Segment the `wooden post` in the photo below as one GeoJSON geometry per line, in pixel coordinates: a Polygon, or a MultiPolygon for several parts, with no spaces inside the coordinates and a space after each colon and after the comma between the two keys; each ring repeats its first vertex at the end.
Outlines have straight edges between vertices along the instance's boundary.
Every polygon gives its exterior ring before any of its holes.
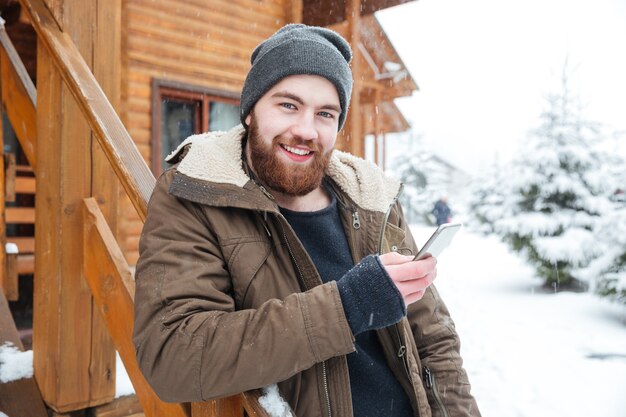
{"type": "Polygon", "coordinates": [[[373,107],[374,112],[373,117],[374,117],[373,124],[374,148],[374,161],[377,165],[381,166],[379,155],[379,143],[380,113],[379,115],[380,110],[379,106],[380,102],[380,90],[376,87],[375,92],[373,107]]]}
{"type": "Polygon", "coordinates": [[[354,56],[351,64],[354,81],[349,116],[349,133],[347,131],[348,151],[357,156],[364,157],[364,140],[360,100],[360,94],[363,83],[363,75],[361,67],[361,60],[358,54],[358,46],[360,42],[360,0],[346,0],[345,5],[345,13],[348,24],[348,42],[350,43],[354,56]]]}
{"type": "MultiPolygon", "coordinates": [[[[96,10],[93,45],[93,73],[112,106],[118,110],[120,105],[121,65],[121,0],[96,0],[96,10]]],[[[115,393],[115,362],[114,345],[106,327],[94,301],[92,300],[93,321],[92,325],[93,339],[101,343],[91,343],[91,355],[93,359],[90,368],[90,372],[94,373],[100,372],[100,377],[95,377],[92,381],[90,398],[100,403],[112,401],[115,393]]],[[[91,194],[95,199],[108,224],[113,236],[117,236],[118,198],[118,181],[113,169],[93,132],[91,136],[92,174],[91,179],[91,194]]]]}
{"type": "Polygon", "coordinates": [[[287,21],[290,23],[302,23],[303,15],[303,0],[291,0],[293,1],[286,2],[285,6],[286,10],[287,21]]]}
{"type": "Polygon", "coordinates": [[[386,168],[386,163],[387,145],[386,134],[384,130],[383,129],[382,136],[382,160],[381,167],[384,171],[386,168]]]}
{"type": "MultiPolygon", "coordinates": [[[[38,48],[37,145],[36,248],[33,340],[35,373],[42,395],[49,406],[56,411],[62,413],[110,402],[115,395],[115,353],[110,339],[93,304],[92,298],[83,276],[83,237],[82,198],[94,195],[112,221],[116,214],[117,182],[112,170],[104,168],[101,153],[79,108],[55,66],[53,58],[45,48],[38,48]]],[[[119,49],[114,44],[119,41],[119,0],[67,0],[63,1],[47,0],[47,4],[65,33],[71,36],[79,51],[103,86],[113,92],[111,98],[116,102],[119,91],[119,71],[115,70],[119,49]],[[112,43],[110,47],[103,47],[108,42],[112,43]]]]}
{"type": "MultiPolygon", "coordinates": [[[[0,291],[4,290],[6,295],[10,288],[9,280],[7,275],[8,269],[6,254],[6,233],[5,210],[5,172],[4,153],[0,152],[0,291]]],[[[3,138],[2,119],[0,116],[0,143],[3,143],[3,138]]]]}

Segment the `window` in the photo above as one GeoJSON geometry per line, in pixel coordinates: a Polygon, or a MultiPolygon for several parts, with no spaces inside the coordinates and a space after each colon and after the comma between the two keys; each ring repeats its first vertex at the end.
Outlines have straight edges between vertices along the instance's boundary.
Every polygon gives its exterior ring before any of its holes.
{"type": "Polygon", "coordinates": [[[239,98],[238,94],[159,80],[153,80],[153,119],[152,136],[152,171],[157,176],[168,166],[163,160],[183,141],[190,135],[208,131],[227,130],[239,124],[239,98]]]}

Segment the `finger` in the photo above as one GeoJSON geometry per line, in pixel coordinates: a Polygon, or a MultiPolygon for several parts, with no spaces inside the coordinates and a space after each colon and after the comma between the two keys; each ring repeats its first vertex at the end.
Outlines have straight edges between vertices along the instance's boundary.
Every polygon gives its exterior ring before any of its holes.
{"type": "Polygon", "coordinates": [[[396,282],[395,284],[399,291],[404,297],[410,294],[427,289],[432,283],[433,278],[429,275],[429,276],[424,278],[407,281],[396,282]]]}
{"type": "Polygon", "coordinates": [[[381,262],[384,266],[393,265],[403,264],[412,261],[412,257],[410,256],[402,255],[396,252],[389,252],[379,256],[381,262]]]}
{"type": "Polygon", "coordinates": [[[404,281],[424,278],[435,270],[437,262],[435,257],[430,257],[423,260],[408,262],[408,263],[386,266],[387,271],[393,281],[404,281]]]}
{"type": "Polygon", "coordinates": [[[405,303],[407,306],[422,299],[425,294],[426,290],[422,290],[408,295],[404,298],[405,303]]]}

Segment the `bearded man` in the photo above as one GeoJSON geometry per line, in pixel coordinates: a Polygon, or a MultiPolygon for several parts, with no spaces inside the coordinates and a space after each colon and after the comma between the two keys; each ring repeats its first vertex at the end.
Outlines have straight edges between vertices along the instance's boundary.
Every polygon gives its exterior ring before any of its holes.
{"type": "Polygon", "coordinates": [[[401,184],[383,175],[375,165],[334,149],[336,138],[345,121],[352,88],[351,51],[347,41],[331,30],[297,24],[286,26],[255,48],[241,98],[241,126],[227,132],[190,136],[167,160],[176,164],[160,177],[151,199],[141,241],[136,283],[134,340],[138,362],[146,378],[162,400],[180,402],[209,400],[257,388],[280,394],[284,408],[279,414],[303,417],[338,416],[479,416],[459,352],[459,339],[448,312],[431,282],[436,278],[436,259],[412,260],[417,249],[398,203],[401,184]]]}

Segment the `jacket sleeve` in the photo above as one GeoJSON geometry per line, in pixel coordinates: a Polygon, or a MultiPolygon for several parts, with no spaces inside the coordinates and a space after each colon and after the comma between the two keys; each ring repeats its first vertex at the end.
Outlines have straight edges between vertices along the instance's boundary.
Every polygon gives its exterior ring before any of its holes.
{"type": "MultiPolygon", "coordinates": [[[[425,386],[433,416],[443,416],[439,402],[440,400],[450,417],[471,416],[481,416],[475,400],[470,392],[470,384],[460,354],[460,340],[449,312],[434,285],[431,285],[421,300],[410,305],[407,310],[407,316],[422,365],[422,382],[425,386]],[[429,372],[433,380],[427,382],[429,372]],[[435,390],[439,391],[437,396],[435,390]]],[[[395,212],[399,227],[405,230],[407,244],[415,254],[417,247],[402,213],[401,207],[397,205],[395,212]]]]}
{"type": "Polygon", "coordinates": [[[282,381],[326,359],[353,351],[353,338],[341,304],[340,296],[335,283],[324,284],[304,293],[294,293],[283,299],[271,299],[254,309],[236,311],[232,291],[232,283],[216,237],[212,232],[200,207],[196,204],[173,197],[167,191],[173,175],[172,170],[162,175],[150,200],[147,217],[140,243],[140,256],[136,272],[135,316],[133,336],[138,364],[147,380],[161,399],[174,402],[201,401],[230,395],[282,381]]]}

